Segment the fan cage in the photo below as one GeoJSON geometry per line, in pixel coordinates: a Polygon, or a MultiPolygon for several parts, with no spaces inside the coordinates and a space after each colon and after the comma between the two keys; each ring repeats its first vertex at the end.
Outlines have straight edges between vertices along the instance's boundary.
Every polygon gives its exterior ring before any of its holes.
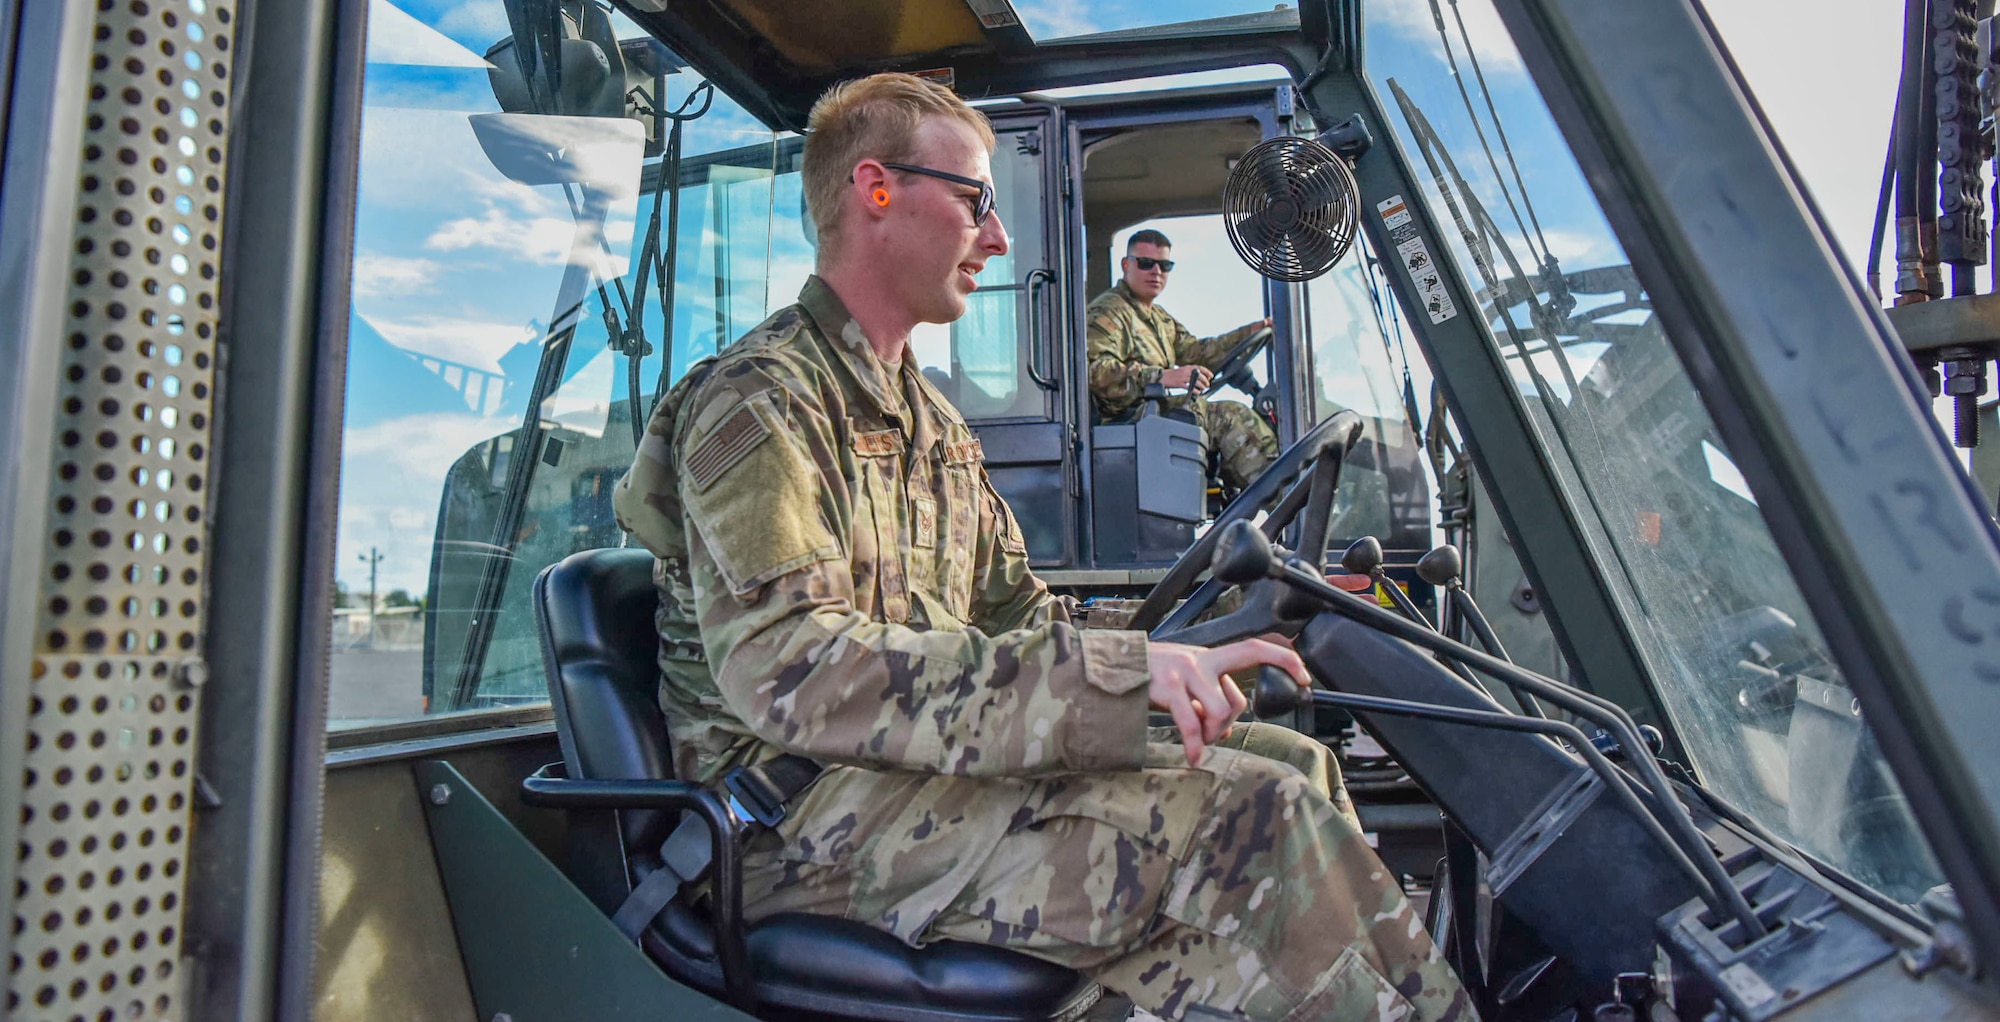
{"type": "Polygon", "coordinates": [[[1308,138],[1283,136],[1266,140],[1244,154],[1225,183],[1223,198],[1224,222],[1233,247],[1248,265],[1267,278],[1294,283],[1313,279],[1327,272],[1352,248],[1359,228],[1359,186],[1344,159],[1320,142],[1308,138]]]}

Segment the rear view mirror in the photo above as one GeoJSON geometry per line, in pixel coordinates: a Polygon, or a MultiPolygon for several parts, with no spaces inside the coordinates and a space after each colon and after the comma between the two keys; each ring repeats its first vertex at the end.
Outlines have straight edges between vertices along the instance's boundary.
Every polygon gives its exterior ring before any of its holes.
{"type": "Polygon", "coordinates": [[[618,40],[607,15],[594,4],[549,0],[517,0],[509,6],[516,33],[497,42],[485,52],[490,86],[502,110],[508,113],[636,119],[646,126],[646,156],[659,156],[663,146],[654,112],[659,106],[665,77],[681,70],[686,65],[662,43],[650,36],[618,40]],[[534,41],[525,51],[519,41],[524,37],[534,41]]]}

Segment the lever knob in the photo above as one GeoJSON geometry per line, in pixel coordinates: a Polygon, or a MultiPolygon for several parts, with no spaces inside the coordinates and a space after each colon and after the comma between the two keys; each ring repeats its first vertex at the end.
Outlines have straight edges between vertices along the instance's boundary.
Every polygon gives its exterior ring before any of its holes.
{"type": "Polygon", "coordinates": [[[1269,576],[1274,563],[1272,545],[1261,529],[1247,519],[1238,519],[1223,528],[1211,558],[1211,569],[1214,577],[1228,585],[1245,585],[1269,576]]]}
{"type": "Polygon", "coordinates": [[[1434,586],[1447,586],[1457,581],[1462,574],[1462,556],[1456,545],[1444,544],[1428,552],[1417,562],[1416,569],[1418,576],[1425,582],[1434,586]]]}
{"type": "Polygon", "coordinates": [[[1255,715],[1261,719],[1268,720],[1288,716],[1294,713],[1301,703],[1305,693],[1291,676],[1280,668],[1264,665],[1259,668],[1253,705],[1255,715]]]}
{"type": "Polygon", "coordinates": [[[1384,554],[1380,541],[1373,536],[1365,536],[1353,542],[1342,555],[1341,566],[1353,574],[1370,575],[1384,562],[1384,554]]]}

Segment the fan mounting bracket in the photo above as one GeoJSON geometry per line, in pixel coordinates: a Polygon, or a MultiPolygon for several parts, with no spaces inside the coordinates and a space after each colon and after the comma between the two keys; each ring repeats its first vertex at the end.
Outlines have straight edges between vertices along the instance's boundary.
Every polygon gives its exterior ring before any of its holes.
{"type": "Polygon", "coordinates": [[[1373,143],[1372,135],[1362,115],[1357,113],[1321,133],[1316,140],[1342,157],[1352,164],[1371,148],[1373,143]]]}

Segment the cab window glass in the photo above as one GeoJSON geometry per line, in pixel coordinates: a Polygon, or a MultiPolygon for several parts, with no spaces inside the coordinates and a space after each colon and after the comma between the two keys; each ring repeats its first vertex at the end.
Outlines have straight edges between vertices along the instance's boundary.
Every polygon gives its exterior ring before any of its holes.
{"type": "Polygon", "coordinates": [[[579,549],[622,545],[609,496],[634,455],[633,423],[642,422],[660,388],[794,298],[812,263],[797,175],[797,139],[779,139],[625,21],[592,5],[563,31],[625,66],[594,95],[550,113],[512,78],[508,18],[502,0],[428,4],[372,7],[364,97],[339,524],[331,715],[338,725],[547,699],[527,591],[541,568],[579,549]],[[651,110],[693,112],[708,109],[684,125],[678,174],[667,175],[663,153],[670,125],[651,110]],[[672,236],[673,331],[667,330],[661,268],[672,236]],[[674,185],[679,184],[678,232],[666,231],[674,185]]]}
{"type": "Polygon", "coordinates": [[[1332,525],[1336,542],[1373,535],[1392,548],[1419,549],[1429,547],[1431,510],[1421,438],[1416,429],[1412,370],[1428,377],[1427,367],[1411,365],[1395,302],[1363,237],[1335,267],[1306,285],[1306,332],[1311,363],[1312,403],[1317,421],[1343,410],[1355,410],[1364,421],[1364,434],[1344,464],[1332,525]]]}
{"type": "MultiPolygon", "coordinates": [[[[1704,785],[1778,833],[1888,895],[1911,903],[1943,877],[1761,513],[1682,365],[1637,276],[1489,0],[1458,0],[1459,19],[1439,20],[1411,5],[1369,5],[1366,28],[1367,73],[1423,186],[1406,201],[1426,203],[1452,258],[1474,290],[1475,309],[1434,304],[1426,316],[1473,316],[1509,370],[1542,450],[1630,629],[1663,704],[1704,785]]],[[[1416,249],[1389,272],[1419,272],[1416,249]]],[[[1401,208],[1387,204],[1363,213],[1394,220],[1401,208]]]]}
{"type": "Polygon", "coordinates": [[[1043,416],[1047,395],[1028,376],[1038,340],[1026,326],[1035,320],[1046,330],[1046,304],[1056,299],[1046,273],[1037,274],[1044,250],[1042,158],[1038,131],[1002,131],[992,158],[996,211],[1010,236],[1010,252],[990,258],[977,278],[978,289],[969,297],[966,314],[953,324],[920,324],[911,337],[911,348],[926,376],[968,420],[1000,420],[1043,416]]]}

